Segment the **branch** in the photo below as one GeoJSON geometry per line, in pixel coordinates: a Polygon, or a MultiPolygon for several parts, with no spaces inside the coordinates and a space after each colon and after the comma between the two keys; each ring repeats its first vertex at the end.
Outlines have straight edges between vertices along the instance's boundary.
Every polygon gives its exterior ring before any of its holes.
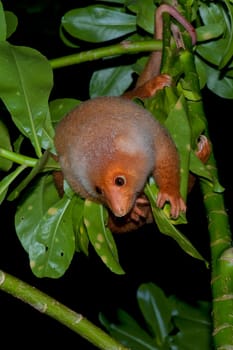
{"type": "Polygon", "coordinates": [[[53,69],[59,68],[76,64],[79,64],[83,62],[92,61],[103,58],[120,55],[125,54],[135,54],[135,53],[152,51],[161,50],[162,48],[162,42],[157,40],[147,40],[149,41],[133,42],[127,41],[123,41],[122,43],[106,47],[99,48],[66,56],[53,59],[50,60],[50,63],[53,69]]]}
{"type": "Polygon", "coordinates": [[[98,348],[105,350],[130,350],[123,346],[112,338],[106,333],[94,325],[80,314],[75,312],[59,302],[44,293],[22,281],[0,270],[0,289],[13,296],[30,305],[35,309],[53,318],[87,340],[98,348]]]}
{"type": "Polygon", "coordinates": [[[1,147],[0,148],[0,157],[7,159],[14,162],[18,164],[24,165],[30,167],[34,167],[36,164],[38,160],[38,159],[26,156],[12,151],[10,151],[1,147]]]}

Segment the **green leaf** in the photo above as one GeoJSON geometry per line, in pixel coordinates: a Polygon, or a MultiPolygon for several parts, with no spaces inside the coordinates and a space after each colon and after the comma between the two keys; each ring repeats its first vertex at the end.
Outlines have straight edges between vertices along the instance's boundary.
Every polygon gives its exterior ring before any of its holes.
{"type": "MultiPolygon", "coordinates": [[[[0,136],[1,134],[0,141],[0,148],[3,148],[12,151],[11,143],[10,140],[10,136],[7,128],[4,123],[0,120],[0,136]]],[[[13,163],[10,160],[0,157],[0,170],[6,171],[10,170],[11,167],[13,163]]]]}
{"type": "Polygon", "coordinates": [[[189,120],[187,113],[186,101],[182,94],[178,99],[174,90],[174,89],[169,87],[157,92],[155,97],[147,100],[145,104],[146,108],[154,115],[157,120],[167,128],[171,136],[177,147],[180,157],[181,179],[180,191],[184,199],[186,198],[187,194],[187,190],[189,170],[189,154],[191,147],[191,132],[189,120]]]}
{"type": "Polygon", "coordinates": [[[40,179],[38,183],[36,183],[34,188],[30,189],[26,197],[19,207],[16,213],[15,220],[16,231],[22,245],[29,255],[31,269],[37,277],[48,277],[57,278],[63,275],[67,269],[73,256],[75,248],[75,240],[72,221],[73,209],[73,201],[65,196],[60,200],[51,175],[46,175],[40,179]]]}
{"type": "Polygon", "coordinates": [[[126,3],[126,6],[133,12],[137,14],[137,25],[149,33],[153,34],[154,36],[154,18],[155,8],[154,1],[152,0],[148,0],[140,1],[142,0],[137,0],[132,2],[128,1],[129,4],[126,3]]]}
{"type": "Polygon", "coordinates": [[[202,1],[199,5],[199,12],[202,20],[205,25],[211,25],[215,24],[218,26],[219,24],[224,25],[225,23],[224,16],[224,12],[223,7],[219,4],[221,3],[209,3],[208,5],[203,2],[202,1]]]}
{"type": "Polygon", "coordinates": [[[172,309],[172,313],[175,318],[179,318],[184,320],[188,320],[194,322],[204,325],[211,326],[211,317],[210,315],[211,311],[211,307],[210,303],[206,302],[197,302],[193,305],[187,303],[181,300],[174,296],[169,296],[169,302],[171,306],[172,309]]]}
{"type": "Polygon", "coordinates": [[[13,144],[13,148],[16,153],[20,153],[20,151],[22,144],[25,139],[25,138],[21,133],[14,142],[13,144]]]}
{"type": "Polygon", "coordinates": [[[195,68],[193,60],[193,55],[190,51],[186,50],[184,50],[180,53],[179,58],[179,63],[181,66],[184,73],[184,78],[181,78],[180,81],[182,87],[182,91],[185,98],[189,101],[200,101],[202,96],[201,95],[199,85],[199,80],[195,68]]]}
{"type": "Polygon", "coordinates": [[[119,321],[119,324],[110,323],[104,315],[100,314],[100,320],[101,322],[109,332],[111,336],[119,341],[124,345],[131,349],[138,350],[158,350],[161,348],[156,346],[155,341],[146,331],[142,329],[140,325],[126,312],[123,310],[119,309],[117,313],[119,321]]]}
{"type": "Polygon", "coordinates": [[[15,226],[17,235],[20,240],[23,247],[28,252],[35,233],[36,228],[40,221],[43,216],[50,207],[59,200],[59,196],[55,187],[52,175],[44,175],[39,181],[35,183],[33,187],[30,187],[25,195],[22,200],[17,209],[15,217],[15,226]]]}
{"type": "Polygon", "coordinates": [[[60,38],[66,46],[77,49],[78,47],[79,49],[80,45],[73,43],[71,39],[68,37],[67,33],[62,30],[62,24],[59,29],[59,34],[60,38]]]}
{"type": "MultiPolygon", "coordinates": [[[[9,195],[7,199],[10,201],[12,201],[19,197],[21,193],[32,181],[39,173],[43,171],[48,162],[49,158],[50,159],[55,162],[50,156],[50,153],[47,151],[45,151],[41,158],[40,158],[36,161],[34,158],[33,161],[34,163],[32,169],[26,177],[20,182],[18,184],[14,189],[9,195]]],[[[26,160],[25,163],[26,165],[26,160]]]]}
{"type": "Polygon", "coordinates": [[[124,272],[119,263],[117,248],[111,232],[106,226],[107,216],[107,210],[101,205],[88,200],[86,199],[84,209],[84,221],[87,231],[90,240],[97,253],[109,269],[115,273],[119,274],[123,274],[124,272]]]}
{"type": "Polygon", "coordinates": [[[36,228],[34,239],[29,249],[29,253],[30,265],[33,272],[37,277],[47,277],[58,278],[62,276],[69,266],[75,251],[75,240],[72,222],[72,208],[73,204],[71,200],[64,196],[64,197],[48,209],[36,228]]]}
{"type": "Polygon", "coordinates": [[[227,1],[226,2],[228,12],[225,11],[224,7],[219,4],[212,3],[207,5],[201,3],[199,11],[204,24],[214,26],[217,28],[220,26],[222,27],[223,35],[217,40],[211,40],[206,43],[197,46],[196,50],[199,55],[203,57],[206,61],[218,66],[220,70],[226,66],[232,58],[233,52],[233,38],[232,31],[230,30],[232,22],[233,12],[233,8],[231,4],[227,1]]]}
{"type": "Polygon", "coordinates": [[[129,87],[133,80],[132,77],[133,70],[132,70],[131,66],[119,66],[121,67],[116,67],[103,69],[93,73],[90,83],[90,87],[89,92],[91,98],[99,96],[118,96],[123,94],[125,90],[129,87]]]}
{"type": "Polygon", "coordinates": [[[153,333],[153,337],[157,340],[157,344],[163,344],[166,338],[172,330],[173,326],[171,321],[172,311],[171,306],[166,296],[162,290],[158,287],[152,283],[147,283],[140,286],[137,292],[137,298],[139,305],[141,311],[147,323],[148,327],[153,333]]]}
{"type": "Polygon", "coordinates": [[[76,251],[81,252],[88,256],[88,252],[89,240],[86,228],[83,221],[84,219],[84,215],[83,217],[84,211],[84,207],[85,201],[76,194],[75,193],[74,199],[73,214],[72,219],[73,217],[73,225],[75,234],[76,250],[76,251]]]}
{"type": "Polygon", "coordinates": [[[0,96],[12,116],[13,121],[21,132],[30,139],[35,149],[37,156],[41,157],[41,147],[46,148],[53,146],[53,130],[50,119],[48,105],[48,100],[52,85],[52,69],[47,59],[35,50],[27,47],[22,47],[10,45],[6,42],[1,42],[0,45],[1,54],[0,59],[0,96]]]}
{"type": "Polygon", "coordinates": [[[172,345],[177,347],[179,349],[191,350],[196,349],[201,350],[212,349],[211,332],[212,327],[209,325],[205,325],[197,324],[196,322],[192,322],[185,320],[179,319],[175,319],[175,323],[179,330],[172,340],[172,345]]]}
{"type": "Polygon", "coordinates": [[[218,23],[213,23],[215,24],[204,25],[206,26],[201,26],[196,29],[197,37],[197,41],[199,42],[206,41],[218,38],[219,37],[224,33],[223,29],[224,29],[222,25],[218,23]]]}
{"type": "Polygon", "coordinates": [[[13,12],[7,11],[5,11],[5,15],[7,27],[7,35],[6,35],[8,39],[13,33],[14,33],[18,25],[18,20],[16,16],[13,12]]]}
{"type": "Polygon", "coordinates": [[[81,221],[78,230],[76,230],[76,251],[81,252],[83,252],[88,257],[89,239],[86,227],[83,221],[81,221]]]}
{"type": "Polygon", "coordinates": [[[223,98],[232,99],[233,97],[233,79],[223,75],[218,69],[214,69],[214,68],[208,65],[206,65],[206,69],[208,77],[207,81],[207,85],[210,90],[215,94],[223,98]]]}
{"type": "Polygon", "coordinates": [[[136,72],[139,76],[143,71],[144,69],[147,62],[148,62],[148,56],[149,58],[148,54],[147,56],[140,57],[133,65],[133,69],[135,73],[136,72]]]}
{"type": "Polygon", "coordinates": [[[211,334],[212,330],[211,311],[211,307],[210,303],[204,302],[197,302],[192,305],[178,299],[174,296],[170,296],[169,299],[173,309],[173,321],[178,330],[177,334],[174,335],[172,341],[171,339],[171,344],[179,346],[177,348],[193,349],[193,348],[202,350],[211,349],[211,334]]]}
{"type": "Polygon", "coordinates": [[[206,265],[208,264],[205,260],[191,243],[180,231],[178,231],[172,223],[175,222],[169,218],[168,209],[166,204],[164,210],[159,209],[156,205],[155,202],[157,196],[158,190],[155,185],[156,184],[151,183],[146,185],[145,189],[145,193],[148,198],[150,202],[154,218],[157,225],[161,233],[165,234],[173,238],[186,253],[195,258],[205,261],[206,265]]]}
{"type": "Polygon", "coordinates": [[[196,150],[197,146],[197,141],[199,138],[201,134],[205,133],[206,129],[206,121],[204,118],[202,101],[187,101],[188,111],[189,122],[191,127],[192,132],[191,135],[191,148],[195,150],[196,150]]]}
{"type": "Polygon", "coordinates": [[[125,2],[125,0],[102,0],[102,2],[107,2],[108,3],[109,1],[110,4],[115,3],[124,4],[125,2]]]}
{"type": "Polygon", "coordinates": [[[25,171],[26,166],[25,165],[21,165],[15,169],[13,172],[3,178],[0,182],[0,204],[2,203],[7,193],[8,189],[11,184],[24,169],[25,171]]]}
{"type": "Polygon", "coordinates": [[[49,105],[52,123],[55,125],[62,119],[73,109],[80,104],[81,101],[76,99],[70,98],[64,98],[60,99],[57,99],[50,102],[49,105]]]}
{"type": "Polygon", "coordinates": [[[177,148],[180,156],[180,160],[181,182],[180,188],[183,198],[186,198],[187,194],[187,189],[189,169],[189,154],[191,147],[191,131],[185,105],[185,99],[183,95],[181,95],[174,106],[170,111],[166,120],[164,124],[167,129],[168,129],[177,148]]]}
{"type": "Polygon", "coordinates": [[[146,99],[143,101],[144,103],[145,108],[150,111],[159,122],[160,122],[163,126],[165,122],[169,113],[174,107],[177,101],[177,97],[173,90],[169,87],[168,89],[167,87],[163,89],[158,91],[157,91],[155,95],[151,98],[146,99]]]}
{"type": "Polygon", "coordinates": [[[115,8],[111,8],[103,6],[97,5],[93,5],[85,8],[75,9],[68,12],[63,16],[62,20],[62,24],[66,31],[72,36],[79,39],[95,43],[112,40],[113,39],[119,38],[129,33],[136,31],[136,17],[119,11],[119,9],[115,8]]]}
{"type": "MultiPolygon", "coordinates": [[[[220,70],[224,68],[232,59],[233,53],[233,33],[232,29],[227,31],[227,46],[222,58],[221,63],[220,61],[219,68],[220,70]]],[[[233,6],[229,1],[225,0],[225,4],[226,4],[228,10],[228,14],[230,18],[230,23],[232,28],[233,20],[233,6]]]]}
{"type": "Polygon", "coordinates": [[[7,30],[6,26],[6,22],[4,10],[1,0],[0,3],[0,41],[2,41],[6,40],[6,32],[7,30]]]}
{"type": "Polygon", "coordinates": [[[192,150],[190,153],[190,171],[195,174],[199,176],[203,177],[211,181],[212,183],[213,179],[212,176],[210,172],[206,166],[203,163],[196,155],[192,150]]]}
{"type": "Polygon", "coordinates": [[[123,310],[119,309],[117,313],[118,324],[109,321],[102,313],[99,317],[101,322],[112,336],[131,349],[138,350],[147,350],[189,349],[191,350],[196,349],[205,350],[211,348],[211,334],[210,305],[202,302],[198,302],[193,306],[179,300],[172,296],[167,298],[164,293],[159,287],[152,283],[141,284],[137,292],[137,299],[140,299],[141,307],[144,316],[148,326],[146,330],[142,329],[135,319],[123,310]],[[162,333],[160,328],[157,333],[153,334],[157,330],[155,325],[162,328],[162,332],[164,336],[158,344],[156,337],[159,341],[158,333],[162,333]],[[163,330],[164,320],[169,326],[163,330]]]}

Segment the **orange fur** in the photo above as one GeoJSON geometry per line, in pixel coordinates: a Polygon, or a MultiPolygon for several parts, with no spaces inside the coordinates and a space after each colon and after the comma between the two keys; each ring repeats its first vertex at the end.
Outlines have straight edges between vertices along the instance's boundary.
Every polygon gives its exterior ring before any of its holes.
{"type": "MultiPolygon", "coordinates": [[[[149,176],[153,175],[160,189],[157,204],[161,209],[167,201],[171,203],[171,215],[176,218],[181,211],[185,211],[186,207],[179,191],[179,158],[175,145],[165,128],[146,110],[132,101],[119,97],[99,97],[82,103],[70,113],[61,121],[56,130],[55,143],[62,171],[66,179],[73,189],[82,196],[101,203],[111,210],[112,214],[117,218],[125,217],[128,225],[131,219],[134,222],[140,222],[140,216],[147,221],[148,204],[139,203],[142,195],[145,184],[149,176]]],[[[115,219],[118,223],[123,220],[115,219]]]]}

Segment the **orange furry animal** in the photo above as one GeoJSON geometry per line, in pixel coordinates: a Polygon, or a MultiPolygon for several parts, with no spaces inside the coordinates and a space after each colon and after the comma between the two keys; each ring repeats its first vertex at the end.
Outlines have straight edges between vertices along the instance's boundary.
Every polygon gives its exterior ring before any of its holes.
{"type": "Polygon", "coordinates": [[[105,205],[116,218],[128,217],[136,221],[141,212],[140,207],[148,202],[143,193],[144,186],[149,176],[153,175],[159,188],[157,204],[161,209],[167,200],[171,205],[171,214],[175,219],[181,211],[185,211],[186,207],[179,190],[180,178],[179,158],[175,145],[165,128],[145,109],[133,102],[122,97],[99,97],[82,103],[65,117],[56,128],[55,145],[58,155],[58,159],[65,178],[73,189],[82,197],[90,199],[105,205]]]}

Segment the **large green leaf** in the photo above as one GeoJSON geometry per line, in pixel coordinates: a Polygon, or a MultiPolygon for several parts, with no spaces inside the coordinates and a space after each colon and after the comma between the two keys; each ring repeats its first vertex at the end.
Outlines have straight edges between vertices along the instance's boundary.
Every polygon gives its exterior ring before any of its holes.
{"type": "Polygon", "coordinates": [[[197,349],[201,350],[212,349],[211,338],[210,339],[211,329],[211,325],[205,325],[188,321],[189,320],[184,320],[176,319],[175,323],[179,330],[176,334],[171,341],[172,345],[176,347],[176,349],[181,349],[190,350],[197,349]]]}
{"type": "Polygon", "coordinates": [[[98,5],[93,5],[83,8],[75,9],[68,12],[63,16],[62,20],[62,24],[66,31],[72,36],[79,39],[94,43],[112,40],[113,39],[119,38],[129,33],[136,31],[136,20],[135,16],[127,14],[121,11],[117,8],[112,8],[104,6],[98,5]]]}
{"type": "Polygon", "coordinates": [[[189,154],[191,146],[191,133],[189,121],[186,110],[186,106],[184,97],[182,94],[178,99],[172,87],[161,90],[151,99],[145,103],[146,108],[150,110],[157,120],[159,120],[168,130],[172,138],[175,143],[179,153],[180,157],[181,179],[181,184],[180,188],[183,198],[186,198],[187,192],[187,188],[189,165],[189,154]]]}
{"type": "Polygon", "coordinates": [[[207,42],[200,45],[198,45],[196,50],[200,57],[201,57],[207,62],[216,66],[218,66],[223,58],[223,54],[226,48],[227,43],[227,39],[219,39],[221,40],[207,42]]]}
{"type": "Polygon", "coordinates": [[[63,275],[70,263],[74,253],[75,247],[75,240],[72,221],[73,209],[73,201],[65,195],[61,200],[58,195],[51,175],[46,175],[40,179],[30,191],[19,207],[16,213],[15,220],[16,232],[24,248],[29,254],[30,263],[33,273],[38,277],[48,277],[57,278],[63,275]]]}
{"type": "Polygon", "coordinates": [[[165,339],[171,331],[173,327],[171,320],[172,315],[172,311],[170,303],[168,301],[166,296],[162,290],[158,287],[151,283],[146,284],[142,284],[139,288],[137,292],[137,298],[140,309],[147,323],[148,328],[152,330],[154,338],[155,338],[158,344],[164,343],[165,339]]]}
{"type": "Polygon", "coordinates": [[[69,266],[75,251],[75,240],[72,222],[72,214],[73,204],[71,200],[64,196],[64,197],[48,209],[47,211],[41,219],[36,229],[33,241],[29,249],[29,253],[30,265],[33,272],[37,277],[50,277],[57,278],[62,276],[69,266]]]}
{"type": "Polygon", "coordinates": [[[6,34],[7,30],[6,23],[5,15],[2,3],[0,0],[0,41],[2,41],[6,40],[6,34]]]}
{"type": "Polygon", "coordinates": [[[61,99],[57,99],[50,102],[49,105],[52,123],[55,125],[63,118],[64,118],[67,113],[68,113],[73,109],[80,104],[81,101],[76,99],[70,98],[63,98],[61,99]]]}
{"type": "Polygon", "coordinates": [[[7,38],[9,38],[15,31],[18,25],[18,20],[15,14],[9,11],[5,11],[5,15],[7,27],[7,38]]]}
{"type": "Polygon", "coordinates": [[[110,270],[118,274],[123,274],[124,272],[119,263],[117,248],[111,232],[106,226],[107,216],[107,212],[105,208],[101,205],[88,200],[86,199],[84,209],[84,221],[87,231],[90,240],[95,250],[102,260],[110,270]]]}
{"type": "Polygon", "coordinates": [[[154,1],[152,0],[146,0],[142,1],[140,0],[137,0],[133,1],[128,1],[128,8],[132,11],[137,14],[137,25],[142,28],[146,31],[154,35],[154,18],[155,8],[154,1]]]}
{"type": "Polygon", "coordinates": [[[215,94],[223,98],[233,99],[233,79],[229,78],[225,75],[221,74],[219,70],[212,67],[208,65],[206,65],[206,70],[208,75],[207,84],[208,88],[215,94]]]}
{"type": "Polygon", "coordinates": [[[166,204],[163,210],[158,208],[155,203],[157,196],[158,190],[154,183],[150,182],[152,183],[146,185],[145,189],[145,193],[147,196],[150,202],[154,218],[157,225],[161,233],[165,234],[173,238],[187,254],[191,255],[191,256],[204,261],[207,263],[205,260],[196,249],[188,239],[178,230],[177,231],[176,227],[172,224],[177,222],[180,223],[179,219],[175,221],[169,218],[169,206],[166,204]]]}
{"type": "Polygon", "coordinates": [[[117,313],[118,318],[117,323],[111,322],[102,314],[100,314],[100,321],[112,336],[131,349],[138,350],[169,350],[173,349],[186,350],[194,350],[192,349],[206,350],[211,348],[211,325],[209,309],[210,305],[206,303],[200,302],[193,306],[182,301],[173,296],[166,297],[163,291],[157,286],[151,283],[147,283],[140,286],[137,293],[137,297],[142,314],[146,322],[146,329],[142,328],[143,322],[138,322],[131,316],[123,310],[119,309],[117,313]]]}
{"type": "Polygon", "coordinates": [[[197,142],[202,134],[206,132],[206,121],[203,117],[203,112],[202,101],[189,101],[185,100],[187,101],[188,113],[188,117],[190,125],[191,131],[191,149],[196,150],[197,146],[197,142]]]}
{"type": "MultiPolygon", "coordinates": [[[[221,34],[219,30],[216,31],[217,28],[222,27],[223,35],[219,36],[218,40],[210,40],[197,46],[197,51],[199,55],[203,57],[206,61],[218,66],[220,70],[226,66],[231,60],[233,55],[233,37],[232,32],[230,29],[232,24],[233,18],[233,7],[229,1],[225,1],[227,8],[227,14],[223,6],[220,4],[211,3],[207,5],[202,2],[199,8],[200,15],[204,23],[210,28],[212,27],[216,34],[221,34]]],[[[208,31],[207,29],[206,35],[208,35],[208,31]]]]}
{"type": "Polygon", "coordinates": [[[203,163],[196,155],[192,150],[190,153],[190,168],[191,172],[197,175],[208,179],[211,181],[212,181],[212,176],[210,172],[206,166],[203,163]]]}
{"type": "Polygon", "coordinates": [[[125,90],[129,87],[132,82],[132,75],[133,71],[131,66],[119,66],[121,67],[116,67],[103,69],[95,72],[92,76],[89,87],[89,93],[91,98],[99,96],[118,96],[123,94],[125,90]]]}
{"type": "Polygon", "coordinates": [[[165,126],[169,131],[175,143],[179,153],[180,159],[181,183],[180,187],[183,198],[186,198],[187,192],[187,188],[189,168],[189,152],[191,148],[191,129],[189,123],[188,117],[186,111],[185,99],[183,95],[181,95],[174,106],[169,113],[165,122],[165,126]]]}
{"type": "Polygon", "coordinates": [[[113,338],[117,339],[123,344],[131,349],[136,350],[159,350],[160,348],[156,346],[155,341],[151,335],[143,329],[137,321],[126,312],[124,310],[118,309],[117,312],[119,323],[117,324],[110,322],[107,319],[103,314],[100,314],[100,321],[106,328],[113,338]]]}
{"type": "Polygon", "coordinates": [[[52,70],[50,65],[46,58],[34,49],[26,47],[14,46],[6,42],[0,42],[0,49],[1,53],[0,58],[0,96],[10,113],[14,122],[20,131],[31,140],[36,152],[37,156],[41,157],[41,147],[46,149],[53,144],[53,130],[50,119],[48,104],[48,100],[53,82],[52,70]]]}
{"type": "Polygon", "coordinates": [[[213,23],[215,24],[211,24],[203,26],[196,28],[197,38],[198,43],[203,42],[201,41],[206,41],[220,37],[224,32],[224,30],[223,26],[219,23],[213,23]]]}
{"type": "Polygon", "coordinates": [[[102,2],[111,3],[111,4],[114,3],[124,4],[125,2],[125,0],[102,0],[102,2]]]}
{"type": "Polygon", "coordinates": [[[177,318],[190,321],[208,326],[212,325],[211,324],[210,320],[211,306],[208,302],[204,301],[200,301],[193,303],[193,305],[189,304],[186,302],[182,301],[173,295],[172,295],[168,298],[172,309],[172,313],[176,320],[177,318]]]}

